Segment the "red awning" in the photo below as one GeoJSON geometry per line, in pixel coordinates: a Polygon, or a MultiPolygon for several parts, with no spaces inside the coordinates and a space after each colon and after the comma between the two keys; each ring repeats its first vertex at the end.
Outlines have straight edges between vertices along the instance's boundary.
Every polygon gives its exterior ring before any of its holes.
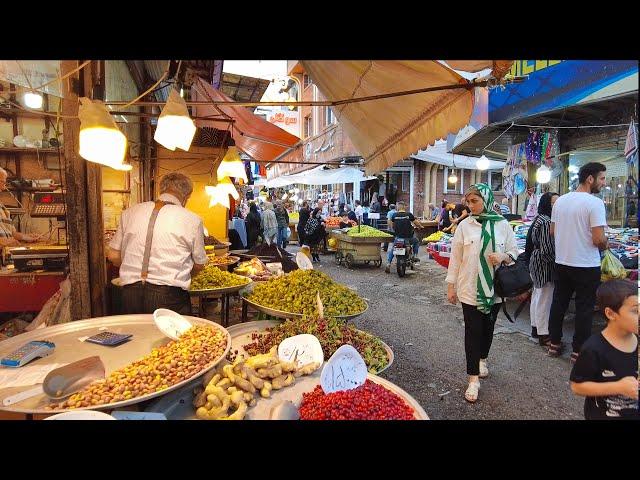
{"type": "MultiPolygon", "coordinates": [[[[275,125],[255,115],[247,107],[217,105],[199,105],[194,107],[194,116],[201,117],[214,116],[220,118],[226,115],[234,120],[232,131],[234,139],[238,148],[258,162],[270,162],[300,141],[300,139],[275,125]]],[[[233,101],[232,99],[210,85],[200,77],[194,84],[191,91],[193,101],[233,101]]],[[[229,126],[228,122],[217,121],[213,119],[209,120],[196,119],[195,122],[198,127],[210,127],[224,130],[229,126]]]]}

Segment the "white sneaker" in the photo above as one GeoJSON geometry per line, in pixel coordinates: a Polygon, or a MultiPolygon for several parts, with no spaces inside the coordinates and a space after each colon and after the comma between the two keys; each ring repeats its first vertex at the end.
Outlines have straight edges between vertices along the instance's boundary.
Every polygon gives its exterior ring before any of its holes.
{"type": "Polygon", "coordinates": [[[481,359],[479,363],[479,376],[480,378],[484,378],[488,377],[489,373],[489,371],[487,365],[487,360],[485,359],[481,359]]]}

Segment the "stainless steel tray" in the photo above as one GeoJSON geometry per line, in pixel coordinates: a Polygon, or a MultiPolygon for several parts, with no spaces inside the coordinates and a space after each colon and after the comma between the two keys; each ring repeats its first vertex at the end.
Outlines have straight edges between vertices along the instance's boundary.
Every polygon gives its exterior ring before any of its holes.
{"type": "MultiPolygon", "coordinates": [[[[231,326],[227,330],[231,336],[232,340],[232,345],[231,350],[237,350],[241,353],[246,354],[242,346],[250,342],[251,338],[250,335],[255,332],[262,333],[268,328],[276,326],[282,323],[281,321],[268,320],[266,321],[259,321],[247,322],[231,326]]],[[[386,367],[376,373],[376,375],[379,375],[390,367],[394,361],[394,354],[392,350],[382,339],[381,341],[387,353],[388,363],[386,367]]],[[[370,333],[362,331],[368,334],[370,333]]]]}
{"type": "MultiPolygon", "coordinates": [[[[304,314],[282,311],[261,305],[251,301],[245,297],[243,297],[243,301],[247,302],[250,305],[255,309],[262,312],[277,318],[289,319],[290,318],[300,318],[304,316],[304,314]]],[[[346,315],[341,316],[337,315],[335,317],[349,320],[357,317],[366,313],[369,307],[367,302],[365,300],[366,307],[363,311],[356,314],[346,315]]]]}
{"type": "MultiPolygon", "coordinates": [[[[25,333],[4,341],[0,343],[0,357],[7,355],[31,340],[48,340],[54,342],[56,346],[55,352],[47,357],[32,361],[25,368],[31,365],[43,365],[61,363],[65,364],[95,355],[99,356],[104,364],[106,375],[135,361],[150,353],[152,349],[167,344],[170,340],[156,327],[151,314],[139,314],[102,317],[66,323],[25,333]],[[79,337],[91,336],[106,330],[117,333],[129,333],[134,335],[130,341],[115,347],[110,347],[79,341],[79,337]]],[[[191,322],[198,325],[206,325],[224,332],[227,337],[227,344],[224,353],[195,375],[161,391],[126,400],[82,409],[103,410],[111,410],[145,401],[168,393],[194,381],[216,366],[228,353],[231,347],[231,338],[226,329],[218,324],[197,317],[185,316],[191,322]]],[[[51,411],[43,408],[51,403],[48,397],[42,394],[10,406],[2,406],[2,400],[7,397],[34,388],[30,386],[0,388],[0,410],[32,414],[37,413],[50,414],[66,411],[62,409],[51,411]]]]}
{"type": "Polygon", "coordinates": [[[247,280],[247,282],[243,284],[235,286],[213,289],[189,290],[189,294],[195,296],[202,296],[218,294],[223,294],[236,292],[245,288],[249,286],[253,281],[249,278],[234,274],[238,276],[247,280]]]}

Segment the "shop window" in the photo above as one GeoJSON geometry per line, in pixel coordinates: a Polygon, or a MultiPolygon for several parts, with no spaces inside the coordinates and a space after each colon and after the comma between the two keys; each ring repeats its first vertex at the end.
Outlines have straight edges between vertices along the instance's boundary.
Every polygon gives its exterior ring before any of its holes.
{"type": "Polygon", "coordinates": [[[569,177],[569,190],[574,192],[578,185],[578,172],[581,166],[591,162],[601,162],[607,167],[606,174],[606,185],[597,196],[604,201],[607,217],[607,222],[610,227],[618,227],[630,225],[633,215],[629,212],[636,212],[638,201],[638,195],[637,174],[634,167],[629,165],[621,152],[614,150],[602,150],[598,151],[584,151],[569,155],[568,173],[569,177]]]}
{"type": "Polygon", "coordinates": [[[409,184],[410,182],[410,173],[408,172],[402,172],[402,191],[404,192],[408,192],[410,188],[409,184]]]}
{"type": "Polygon", "coordinates": [[[303,74],[303,88],[305,88],[309,87],[312,83],[312,81],[309,75],[305,74],[303,74]]]}
{"type": "Polygon", "coordinates": [[[328,126],[337,122],[335,117],[331,108],[331,107],[326,106],[328,107],[325,107],[325,126],[328,126]]]}
{"type": "Polygon", "coordinates": [[[497,170],[493,171],[489,170],[488,173],[488,178],[487,182],[491,187],[492,191],[497,192],[501,192],[503,188],[502,175],[502,170],[497,170]]]}

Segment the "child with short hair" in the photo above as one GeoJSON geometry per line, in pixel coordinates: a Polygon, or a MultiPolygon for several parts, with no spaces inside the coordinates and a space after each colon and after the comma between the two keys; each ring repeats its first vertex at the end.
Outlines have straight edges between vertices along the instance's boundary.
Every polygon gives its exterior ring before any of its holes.
{"type": "Polygon", "coordinates": [[[596,293],[598,306],[607,319],[607,326],[602,332],[591,336],[584,344],[570,375],[572,392],[585,398],[584,412],[586,420],[616,418],[639,419],[638,398],[639,389],[638,372],[638,286],[627,280],[611,280],[600,285],[596,293]]]}

